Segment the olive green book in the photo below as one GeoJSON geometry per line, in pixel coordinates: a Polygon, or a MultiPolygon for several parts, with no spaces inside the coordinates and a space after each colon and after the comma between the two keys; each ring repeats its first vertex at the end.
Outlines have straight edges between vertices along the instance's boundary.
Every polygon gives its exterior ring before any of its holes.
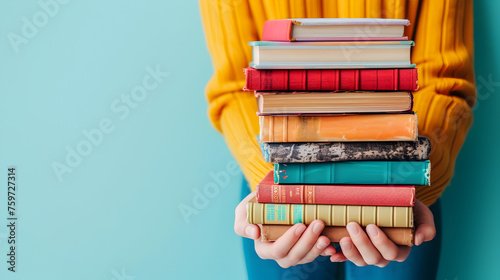
{"type": "Polygon", "coordinates": [[[247,205],[247,219],[250,224],[265,224],[288,225],[299,223],[309,224],[315,220],[322,220],[326,226],[345,226],[350,222],[356,222],[363,226],[370,224],[374,224],[380,227],[389,227],[414,228],[413,207],[391,206],[373,206],[351,205],[328,205],[306,204],[285,204],[257,203],[254,197],[247,205]]]}

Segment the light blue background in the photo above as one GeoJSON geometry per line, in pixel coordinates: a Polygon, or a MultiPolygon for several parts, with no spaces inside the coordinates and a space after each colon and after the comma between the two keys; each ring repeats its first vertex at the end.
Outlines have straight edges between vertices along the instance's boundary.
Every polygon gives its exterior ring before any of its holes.
{"type": "MultiPolygon", "coordinates": [[[[23,17],[31,21],[43,9],[34,1],[1,0],[0,5],[0,203],[0,279],[127,279],[132,276],[136,279],[242,279],[245,273],[240,240],[233,232],[233,212],[239,200],[241,175],[230,172],[234,162],[221,136],[212,129],[207,118],[204,88],[213,70],[206,48],[197,1],[73,1],[59,5],[59,9],[16,53],[8,38],[11,32],[22,35],[23,17]],[[6,182],[7,166],[17,166],[17,270],[15,274],[7,271],[6,182]],[[56,161],[65,164],[68,146],[74,149],[86,138],[82,131],[96,129],[104,118],[110,119],[114,127],[70,173],[63,174],[60,182],[51,165],[56,161]],[[111,107],[117,102],[123,107],[122,95],[130,95],[133,88],[142,84],[148,68],[158,67],[169,75],[122,119],[111,107]],[[208,186],[216,187],[198,212],[184,219],[179,209],[182,205],[195,207],[193,199],[208,186]],[[229,181],[226,187],[209,174],[226,175],[229,181]]],[[[443,197],[444,215],[444,240],[439,279],[500,279],[499,269],[498,216],[500,205],[499,171],[498,116],[495,112],[500,105],[499,86],[489,87],[483,84],[475,116],[475,123],[457,162],[456,175],[443,197]]],[[[500,82],[498,46],[500,38],[495,28],[500,22],[496,14],[500,7],[499,1],[476,1],[476,76],[500,82]]]]}

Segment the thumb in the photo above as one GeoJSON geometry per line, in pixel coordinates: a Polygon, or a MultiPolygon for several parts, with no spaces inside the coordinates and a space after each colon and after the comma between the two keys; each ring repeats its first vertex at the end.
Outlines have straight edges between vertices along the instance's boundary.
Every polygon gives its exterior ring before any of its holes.
{"type": "Polygon", "coordinates": [[[431,240],[435,237],[436,233],[436,229],[435,227],[433,214],[427,206],[419,200],[415,200],[414,212],[415,224],[416,229],[415,232],[415,245],[419,245],[423,243],[431,240]]]}
{"type": "Polygon", "coordinates": [[[249,200],[255,197],[255,190],[242,200],[236,208],[235,211],[235,216],[234,229],[236,233],[240,236],[252,239],[258,239],[260,236],[260,229],[257,225],[253,224],[249,224],[247,220],[247,204],[249,200]]]}

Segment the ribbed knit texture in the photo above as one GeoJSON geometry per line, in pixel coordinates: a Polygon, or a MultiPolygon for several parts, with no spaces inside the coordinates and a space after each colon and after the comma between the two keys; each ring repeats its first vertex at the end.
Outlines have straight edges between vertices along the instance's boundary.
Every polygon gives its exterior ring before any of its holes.
{"type": "Polygon", "coordinates": [[[209,51],[212,57],[215,72],[205,89],[209,105],[208,113],[213,126],[222,133],[232,154],[238,162],[252,189],[255,190],[257,184],[273,166],[263,160],[256,138],[259,132],[256,100],[252,92],[243,92],[245,77],[243,71],[252,59],[251,48],[246,42],[261,40],[261,33],[265,20],[291,18],[314,18],[318,17],[337,18],[387,18],[410,19],[411,25],[405,28],[405,35],[416,42],[412,52],[411,62],[416,64],[419,71],[419,89],[414,95],[414,109],[417,113],[419,134],[429,137],[432,143],[431,162],[431,187],[417,186],[417,198],[429,205],[435,202],[449,183],[452,176],[456,158],[473,120],[472,111],[476,98],[473,63],[473,19],[472,0],[423,0],[419,1],[383,0],[339,0],[333,1],[305,0],[200,0],[200,7],[209,51]]]}

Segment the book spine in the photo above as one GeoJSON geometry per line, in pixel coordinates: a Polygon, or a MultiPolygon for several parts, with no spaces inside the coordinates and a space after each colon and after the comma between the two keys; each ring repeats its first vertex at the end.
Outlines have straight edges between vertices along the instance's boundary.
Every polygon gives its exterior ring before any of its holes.
{"type": "MultiPolygon", "coordinates": [[[[410,246],[414,245],[414,228],[386,228],[382,227],[381,229],[387,237],[397,245],[410,246]]],[[[261,241],[266,242],[270,242],[275,241],[284,234],[284,233],[293,226],[285,225],[259,225],[261,232],[261,241]]],[[[345,227],[339,227],[327,226],[320,234],[329,238],[330,242],[338,242],[344,237],[349,237],[350,235],[345,227]]]]}
{"type": "Polygon", "coordinates": [[[262,35],[262,41],[283,41],[287,42],[292,40],[291,36],[293,21],[288,19],[282,20],[270,20],[265,22],[264,25],[262,35]]]}
{"type": "Polygon", "coordinates": [[[277,163],[274,167],[274,183],[279,184],[356,184],[379,185],[430,185],[430,161],[347,161],[345,162],[317,163],[289,163],[277,163]]]}
{"type": "Polygon", "coordinates": [[[255,91],[323,91],[346,90],[352,91],[359,90],[365,91],[378,90],[382,90],[391,91],[395,90],[406,91],[414,91],[418,89],[418,69],[340,69],[294,70],[259,70],[249,67],[245,69],[246,77],[246,82],[244,90],[255,91]]]}
{"type": "Polygon", "coordinates": [[[300,204],[337,204],[354,205],[377,206],[413,206],[415,197],[415,188],[412,186],[383,186],[361,185],[354,186],[344,185],[287,185],[265,184],[261,183],[257,185],[256,197],[258,203],[277,203],[300,204]]]}
{"type": "Polygon", "coordinates": [[[292,225],[298,223],[303,223],[307,225],[318,219],[323,221],[326,226],[345,226],[350,222],[356,222],[363,226],[370,224],[374,224],[380,227],[396,227],[411,228],[414,226],[413,219],[413,207],[385,206],[336,205],[295,204],[270,204],[264,203],[248,202],[247,207],[247,219],[250,224],[269,224],[292,225]]]}
{"type": "Polygon", "coordinates": [[[306,143],[265,143],[261,142],[261,147],[265,160],[272,163],[295,163],[318,162],[357,161],[375,161],[379,160],[392,161],[419,161],[429,159],[431,148],[431,144],[429,138],[425,137],[418,137],[418,142],[410,141],[382,142],[346,142],[316,143],[312,142],[306,143]]]}
{"type": "Polygon", "coordinates": [[[314,116],[259,116],[260,128],[260,140],[263,142],[333,142],[366,141],[416,141],[418,136],[417,119],[416,114],[360,114],[356,115],[314,116]]]}

